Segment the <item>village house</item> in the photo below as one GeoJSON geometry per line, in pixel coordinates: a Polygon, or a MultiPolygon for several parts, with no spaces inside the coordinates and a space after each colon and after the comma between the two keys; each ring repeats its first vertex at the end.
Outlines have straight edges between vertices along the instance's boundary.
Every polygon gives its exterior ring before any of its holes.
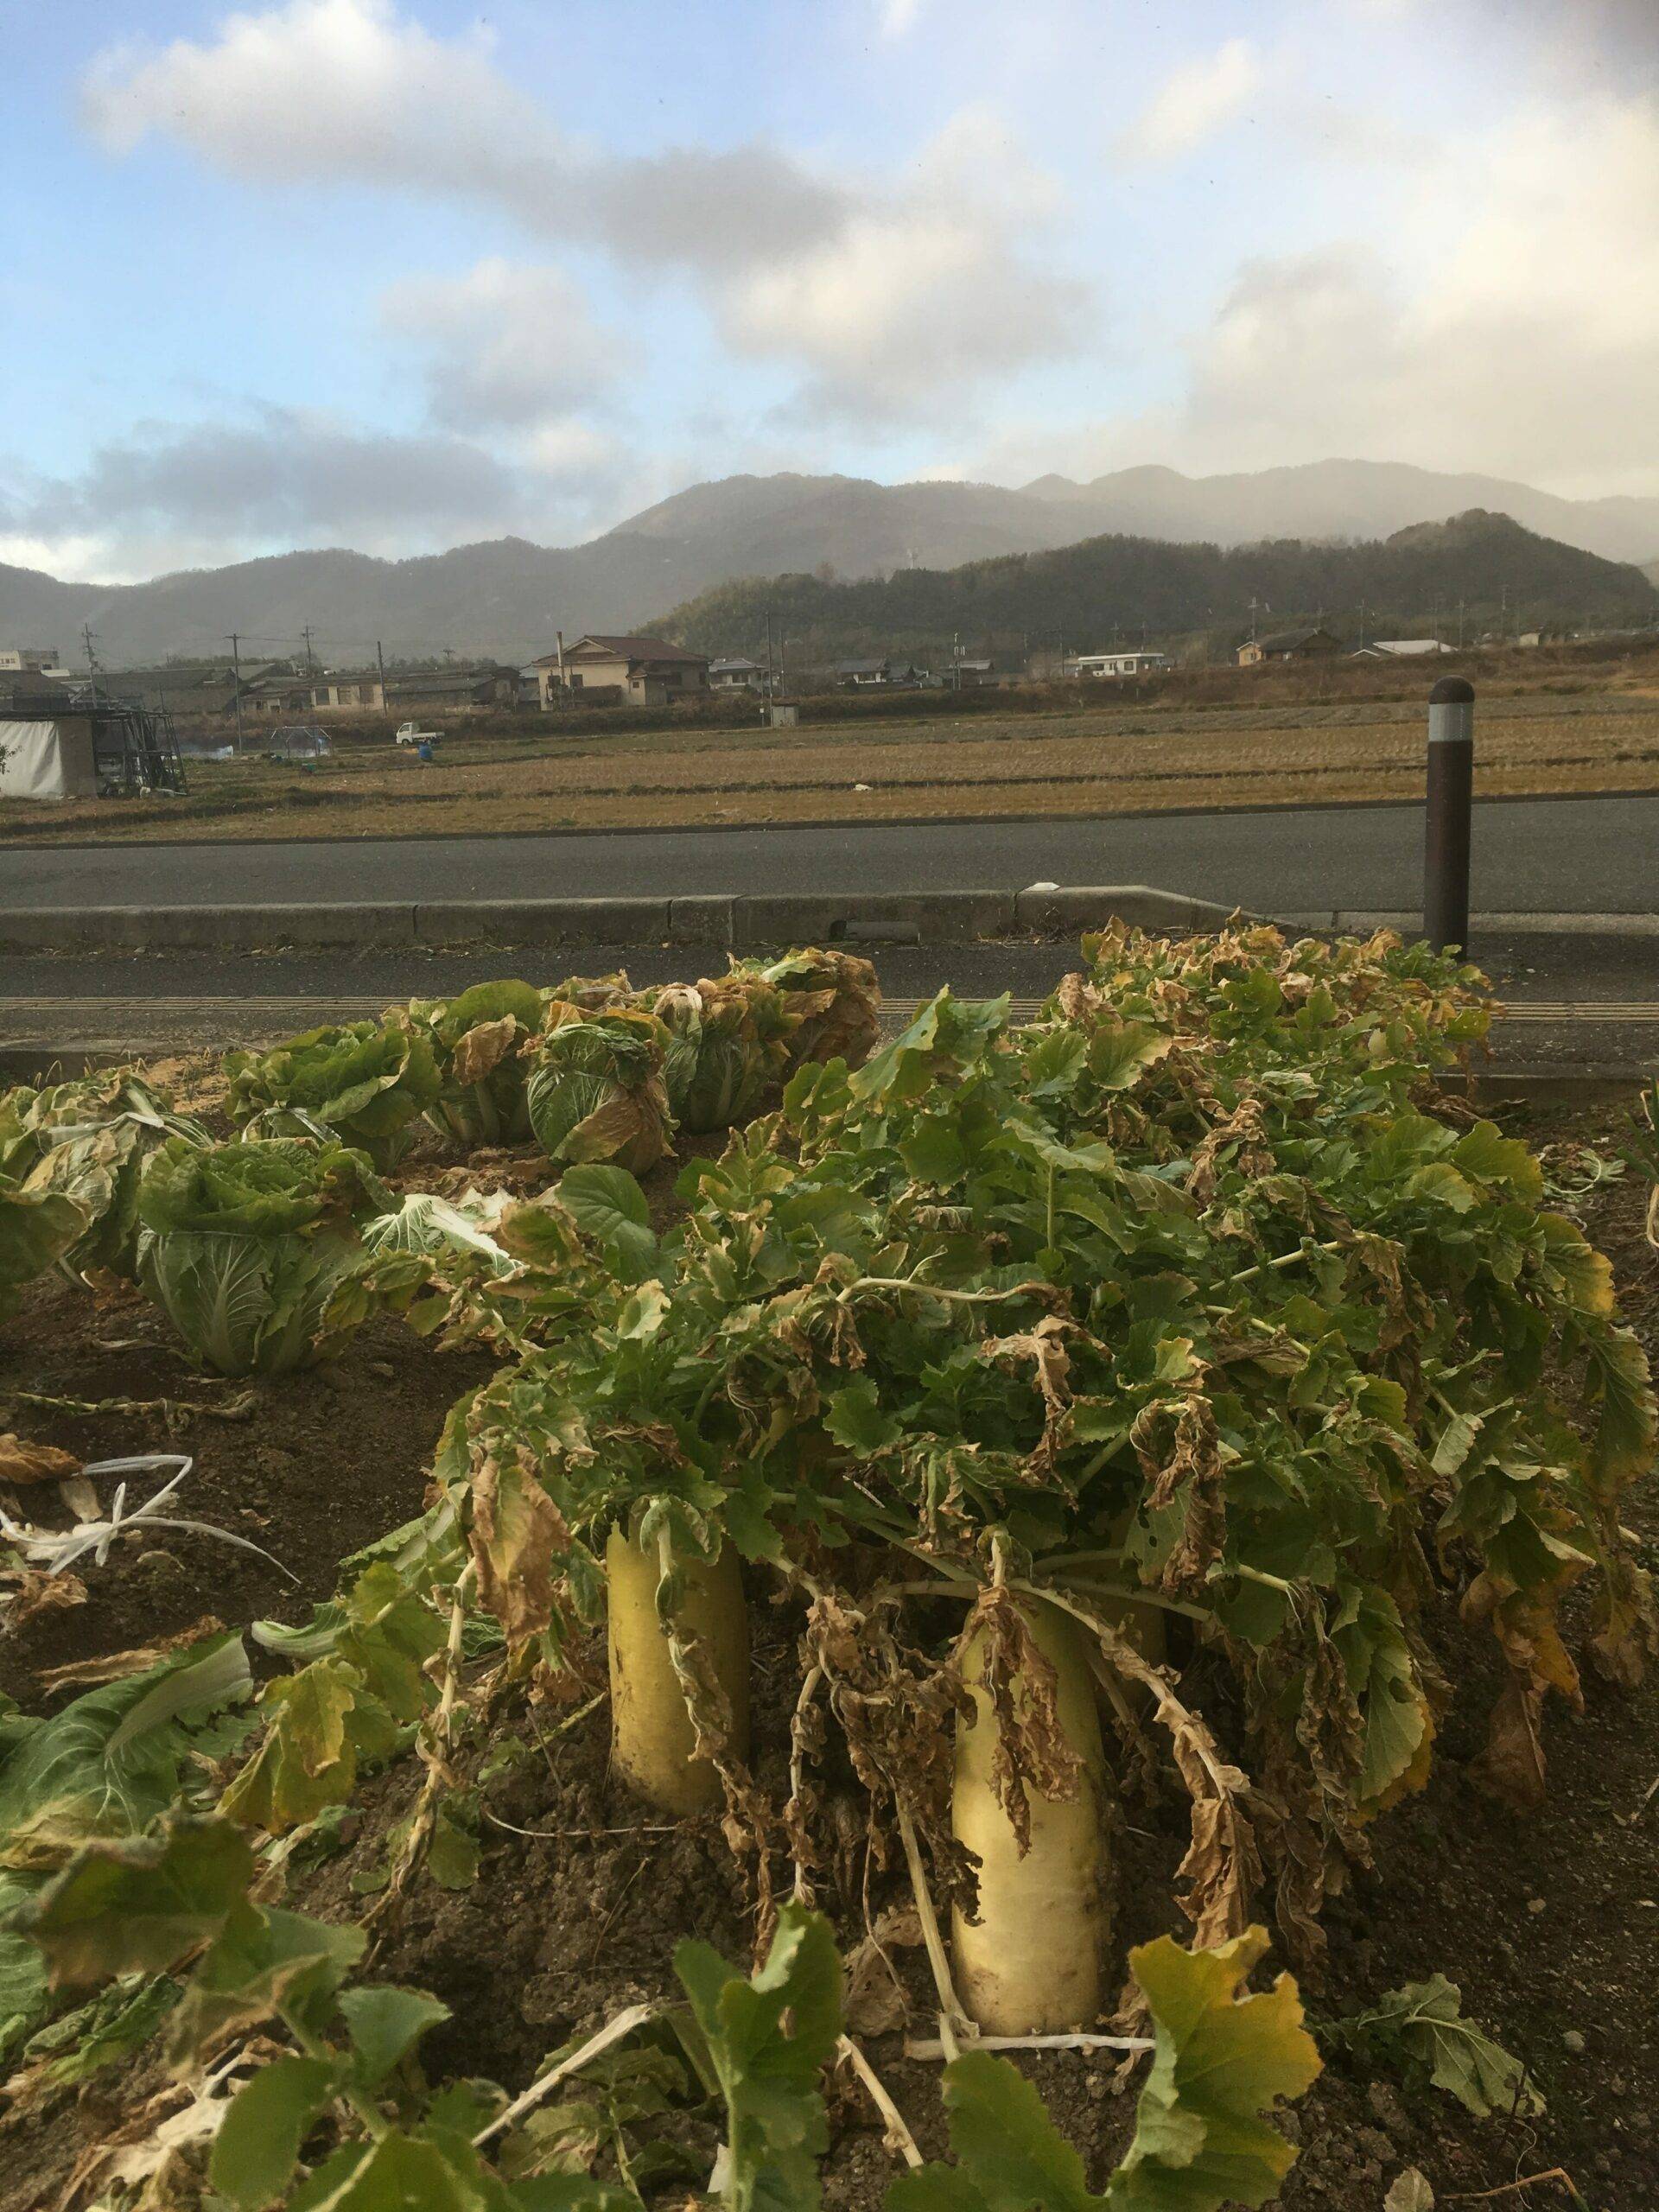
{"type": "Polygon", "coordinates": [[[906,658],[896,655],[874,659],[848,659],[835,664],[834,680],[842,688],[856,689],[916,685],[921,672],[906,658]]]}
{"type": "Polygon", "coordinates": [[[1436,638],[1373,640],[1356,650],[1351,657],[1384,660],[1395,660],[1442,656],[1452,650],[1436,638]]]}
{"type": "Polygon", "coordinates": [[[756,690],[763,689],[766,675],[765,666],[751,659],[740,657],[714,659],[709,664],[708,676],[709,688],[714,690],[730,691],[745,690],[756,690]]]}
{"type": "Polygon", "coordinates": [[[1342,641],[1324,626],[1318,626],[1248,640],[1238,647],[1236,658],[1240,667],[1258,665],[1269,662],[1303,661],[1332,657],[1343,650],[1342,641]]]}
{"type": "Polygon", "coordinates": [[[67,678],[71,673],[61,663],[60,654],[55,647],[0,646],[0,673],[22,673],[36,675],[56,680],[67,678]]]}
{"type": "Polygon", "coordinates": [[[709,658],[653,638],[589,633],[535,662],[539,707],[545,710],[564,705],[617,703],[652,706],[707,691],[710,685],[709,658]]]}
{"type": "Polygon", "coordinates": [[[1170,664],[1167,654],[1160,651],[1140,650],[1078,655],[1067,671],[1083,678],[1133,677],[1166,670],[1170,664]]]}

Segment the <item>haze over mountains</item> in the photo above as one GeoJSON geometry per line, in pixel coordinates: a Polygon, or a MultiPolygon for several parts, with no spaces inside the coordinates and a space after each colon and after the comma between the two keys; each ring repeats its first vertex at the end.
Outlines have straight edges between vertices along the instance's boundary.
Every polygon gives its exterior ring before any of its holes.
{"type": "Polygon", "coordinates": [[[691,486],[580,547],[551,549],[512,537],[397,562],[338,550],[298,551],[122,587],[65,582],[37,571],[0,566],[0,643],[54,644],[70,658],[82,624],[92,625],[105,666],[136,665],[175,653],[219,654],[232,629],[248,640],[248,658],[267,658],[296,644],[308,623],[320,656],[334,665],[372,657],[378,639],[390,657],[452,651],[515,660],[550,649],[554,632],[635,628],[730,580],[833,569],[842,579],[880,577],[912,568],[944,569],[1001,555],[1044,551],[1107,533],[1229,548],[1273,539],[1375,539],[1479,508],[1508,516],[1539,535],[1621,563],[1659,557],[1659,499],[1569,499],[1500,479],[1433,472],[1400,464],[1337,461],[1197,480],[1160,467],[1135,467],[1082,483],[1051,474],[1020,489],[947,481],[887,485],[839,476],[734,476],[691,486]]]}

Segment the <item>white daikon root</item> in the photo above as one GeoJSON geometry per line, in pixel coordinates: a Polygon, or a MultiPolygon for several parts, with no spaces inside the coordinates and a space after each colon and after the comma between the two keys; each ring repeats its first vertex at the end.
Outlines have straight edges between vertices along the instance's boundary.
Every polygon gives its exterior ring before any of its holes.
{"type": "MultiPolygon", "coordinates": [[[[619,1529],[609,1536],[606,1554],[613,1764],[630,1786],[658,1809],[679,1815],[706,1810],[721,1802],[721,1784],[712,1760],[695,1756],[696,1733],[657,1605],[661,1562],[656,1544],[645,1550],[619,1529]]],[[[730,1712],[729,1750],[737,1759],[747,1758],[748,1731],[748,1633],[739,1560],[728,1545],[714,1563],[677,1562],[683,1593],[675,1613],[675,1631],[683,1642],[699,1646],[730,1712]]]]}
{"type": "MultiPolygon", "coordinates": [[[[1109,1865],[1103,1815],[1106,1770],[1085,1638],[1071,1619],[1041,1601],[1021,1599],[1020,1606],[1035,1644],[1056,1671],[1056,1717],[1080,1769],[1075,1796],[1053,1801],[1029,1788],[1030,1848],[1022,1857],[1012,1822],[992,1786],[1000,1725],[984,1684],[985,1633],[969,1638],[963,1671],[977,1707],[973,1722],[958,1724],[953,1800],[954,1833],[979,1859],[977,1923],[955,1911],[953,1936],[957,1983],[969,2013],[988,2032],[1007,2035],[1048,2033],[1093,2025],[1103,2008],[1109,1865]]],[[[1016,1712],[1028,1710],[1028,1685],[1017,1675],[1012,1686],[1016,1712]]]]}

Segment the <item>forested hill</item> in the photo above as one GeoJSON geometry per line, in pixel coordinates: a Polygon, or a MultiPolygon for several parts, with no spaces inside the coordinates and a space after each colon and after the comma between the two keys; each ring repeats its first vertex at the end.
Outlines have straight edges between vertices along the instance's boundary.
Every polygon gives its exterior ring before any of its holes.
{"type": "Polygon", "coordinates": [[[903,569],[888,577],[842,582],[800,573],[728,582],[682,604],[652,627],[702,652],[754,654],[765,643],[768,613],[805,662],[897,652],[936,656],[958,636],[963,652],[1064,644],[1068,650],[1102,650],[1113,642],[1203,637],[1215,645],[1248,630],[1254,618],[1266,630],[1321,620],[1343,638],[1427,635],[1435,624],[1455,638],[1459,612],[1470,639],[1502,623],[1511,632],[1545,624],[1639,625],[1659,620],[1659,591],[1643,572],[1532,533],[1505,516],[1476,509],[1442,523],[1413,525],[1382,541],[1332,544],[1285,539],[1231,548],[1109,534],[1054,550],[1002,556],[948,569],[903,569]]]}

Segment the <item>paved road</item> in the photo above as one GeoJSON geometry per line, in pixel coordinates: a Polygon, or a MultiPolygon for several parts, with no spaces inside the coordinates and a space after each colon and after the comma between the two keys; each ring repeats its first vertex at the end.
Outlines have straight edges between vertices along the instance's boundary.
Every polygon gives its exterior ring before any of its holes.
{"type": "MultiPolygon", "coordinates": [[[[0,906],[35,908],[167,904],[219,906],[503,898],[1022,887],[1036,880],[1077,885],[1141,882],[1260,912],[1408,910],[1421,900],[1421,809],[1391,805],[1065,821],[837,826],[445,839],[0,849],[0,906]]],[[[1659,903],[1659,794],[1639,797],[1491,801],[1477,807],[1472,906],[1477,912],[1651,912],[1659,903]]]]}

